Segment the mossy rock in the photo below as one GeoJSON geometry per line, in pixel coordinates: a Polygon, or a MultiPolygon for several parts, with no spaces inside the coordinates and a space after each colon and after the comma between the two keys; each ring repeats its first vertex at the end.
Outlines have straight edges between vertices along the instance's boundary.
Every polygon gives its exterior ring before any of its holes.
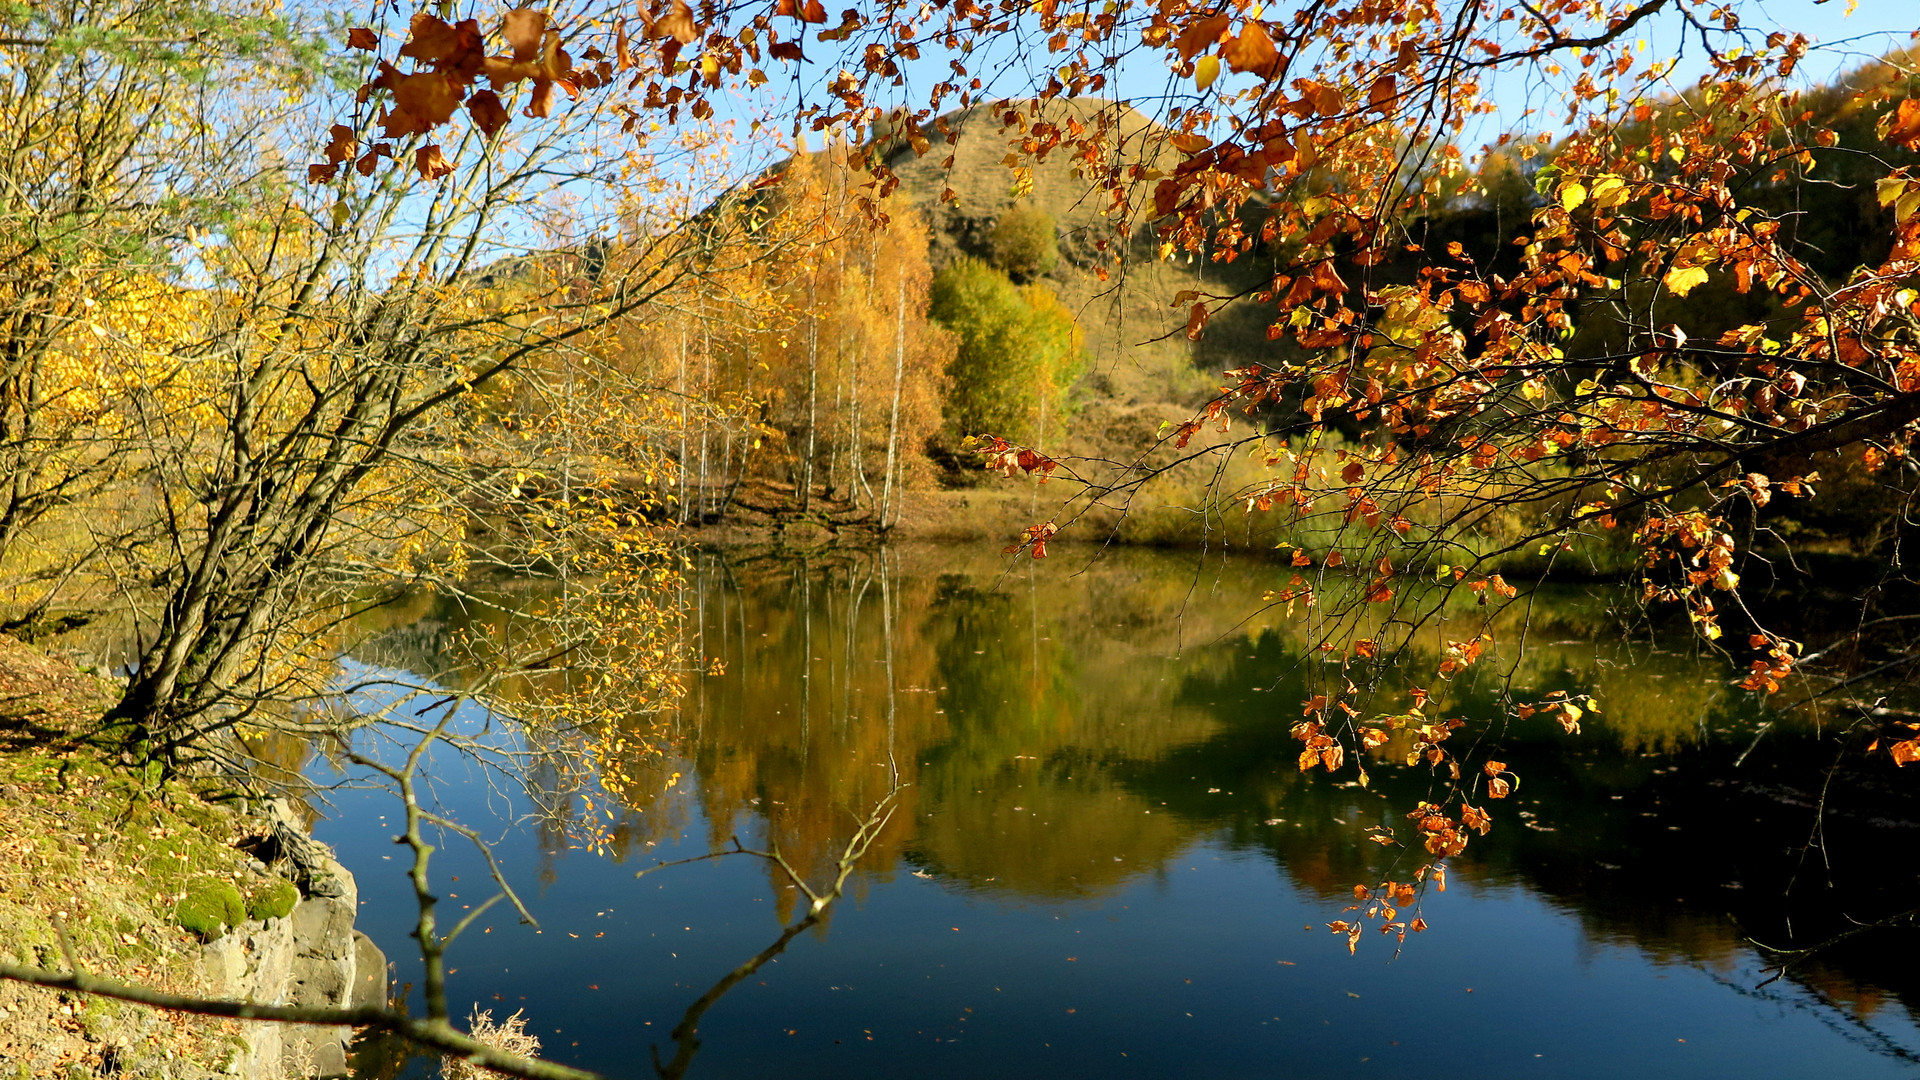
{"type": "Polygon", "coordinates": [[[247,919],[247,907],[235,886],[227,881],[202,877],[189,884],[186,895],[175,906],[175,920],[181,927],[198,934],[205,940],[211,941],[223,936],[227,929],[247,919]]]}
{"type": "Polygon", "coordinates": [[[246,898],[246,910],[249,918],[256,920],[287,917],[299,900],[298,889],[284,877],[275,876],[251,889],[246,898]]]}

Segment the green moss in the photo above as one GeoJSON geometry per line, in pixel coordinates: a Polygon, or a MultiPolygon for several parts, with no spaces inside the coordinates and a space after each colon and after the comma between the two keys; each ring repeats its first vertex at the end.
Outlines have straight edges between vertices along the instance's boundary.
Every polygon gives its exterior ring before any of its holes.
{"type": "Polygon", "coordinates": [[[246,907],[249,918],[257,920],[286,917],[291,911],[299,899],[298,889],[285,878],[276,876],[250,890],[246,899],[246,907]]]}
{"type": "Polygon", "coordinates": [[[180,926],[210,941],[221,937],[228,928],[246,920],[246,907],[238,891],[229,881],[202,877],[190,883],[185,896],[175,906],[175,919],[180,926]]]}

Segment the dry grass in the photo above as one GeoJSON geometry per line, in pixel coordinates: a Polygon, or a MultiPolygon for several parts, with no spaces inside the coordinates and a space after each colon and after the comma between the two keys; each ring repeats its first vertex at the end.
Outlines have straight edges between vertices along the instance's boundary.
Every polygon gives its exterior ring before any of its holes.
{"type": "MultiPolygon", "coordinates": [[[[536,1057],[541,1047],[540,1039],[525,1030],[524,1010],[517,1011],[496,1024],[492,1018],[490,1010],[480,1010],[476,1006],[469,1019],[469,1034],[475,1039],[499,1050],[526,1058],[536,1057]]],[[[443,1080],[481,1080],[492,1072],[461,1058],[449,1056],[443,1058],[443,1080]]]]}

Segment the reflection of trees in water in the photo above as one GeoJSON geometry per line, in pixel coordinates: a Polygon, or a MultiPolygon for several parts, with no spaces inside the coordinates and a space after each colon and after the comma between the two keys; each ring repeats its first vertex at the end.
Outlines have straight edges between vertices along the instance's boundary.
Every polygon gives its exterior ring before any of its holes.
{"type": "MultiPolygon", "coordinates": [[[[898,768],[905,787],[894,824],[877,840],[851,892],[902,863],[998,895],[1062,898],[1094,896],[1158,869],[1203,836],[1268,854],[1300,889],[1338,906],[1354,884],[1412,872],[1362,833],[1443,790],[1427,771],[1390,763],[1407,748],[1394,742],[1369,758],[1370,786],[1298,770],[1288,729],[1318,672],[1293,624],[1274,611],[1246,618],[1276,579],[1273,566],[1215,569],[1189,555],[1119,552],[1084,573],[1061,557],[1011,571],[989,554],[910,546],[773,558],[701,555],[683,577],[688,651],[704,661],[662,740],[646,725],[632,727],[632,772],[648,779],[624,789],[607,836],[615,858],[645,857],[649,843],[678,838],[698,808],[718,846],[737,833],[749,844],[776,844],[802,874],[825,874],[898,768]]],[[[1865,915],[1911,881],[1887,868],[1912,865],[1920,832],[1909,826],[1901,789],[1869,776],[1828,797],[1834,883],[1801,881],[1793,905],[1783,902],[1789,847],[1804,842],[1821,779],[1814,722],[1785,721],[1743,767],[1732,766],[1755,724],[1718,663],[1623,639],[1618,621],[1582,590],[1540,590],[1520,661],[1498,655],[1520,638],[1518,623],[1495,624],[1495,656],[1436,691],[1429,714],[1468,717],[1461,740],[1491,736],[1523,783],[1497,810],[1496,828],[1451,863],[1454,879],[1487,887],[1519,885],[1578,920],[1589,943],[1627,945],[1660,961],[1697,965],[1728,979],[1754,959],[1748,936],[1781,941],[1786,917],[1834,926],[1842,911],[1865,915]],[[1592,690],[1604,705],[1573,738],[1548,719],[1502,720],[1496,692],[1508,678],[1517,696],[1592,690]]],[[[1794,973],[1799,984],[1862,1023],[1918,1001],[1912,976],[1872,950],[1855,950],[1794,973]]],[[[550,800],[546,846],[557,853],[586,807],[568,746],[555,744],[530,779],[550,800]]],[[[1410,671],[1432,671],[1449,632],[1436,623],[1396,658],[1410,671]]],[[[775,881],[782,920],[791,920],[793,892],[775,881]]],[[[1445,897],[1427,915],[1445,933],[1445,897]]],[[[1381,694],[1372,708],[1404,708],[1381,694]]]]}
{"type": "MultiPolygon", "coordinates": [[[[1920,853],[1920,826],[1893,765],[1851,772],[1845,785],[1826,786],[1835,748],[1813,721],[1784,718],[1744,763],[1736,764],[1762,719],[1747,700],[1726,691],[1727,669],[1708,661],[1615,643],[1550,645],[1533,652],[1512,678],[1522,698],[1555,689],[1615,687],[1574,738],[1550,720],[1501,720],[1494,686],[1506,673],[1493,668],[1459,680],[1430,715],[1462,715],[1471,721],[1455,738],[1497,738],[1497,756],[1524,780],[1512,798],[1497,804],[1497,827],[1449,863],[1453,878],[1489,887],[1521,886],[1578,921],[1589,944],[1630,947],[1660,962],[1696,966],[1724,977],[1760,966],[1754,944],[1789,941],[1792,928],[1817,938],[1862,916],[1910,907],[1911,867],[1920,853]],[[1821,804],[1824,851],[1803,848],[1821,804]]],[[[1181,692],[1185,700],[1221,702],[1219,734],[1133,770],[1127,782],[1186,813],[1223,824],[1231,844],[1270,852],[1294,883],[1335,902],[1356,882],[1394,877],[1393,852],[1365,841],[1360,829],[1375,823],[1401,827],[1397,811],[1442,790],[1425,769],[1393,766],[1394,744],[1373,755],[1369,787],[1297,774],[1284,732],[1288,704],[1304,696],[1304,683],[1285,664],[1286,640],[1265,637],[1224,675],[1197,674],[1181,692]],[[1207,796],[1194,775],[1226,791],[1207,796]]],[[[1794,981],[1862,1022],[1893,1001],[1912,1019],[1920,989],[1911,965],[1891,963],[1883,944],[1824,957],[1825,965],[1794,971],[1794,981]]],[[[1444,899],[1427,916],[1444,933],[1444,899]]]]}

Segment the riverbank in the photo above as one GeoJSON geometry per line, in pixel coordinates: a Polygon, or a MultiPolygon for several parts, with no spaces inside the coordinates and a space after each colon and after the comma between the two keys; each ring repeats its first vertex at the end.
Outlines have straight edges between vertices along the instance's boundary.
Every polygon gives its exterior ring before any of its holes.
{"type": "MultiPolygon", "coordinates": [[[[0,902],[0,959],[57,970],[67,966],[60,929],[63,924],[76,963],[93,974],[183,994],[312,1005],[374,1004],[386,996],[386,962],[372,943],[353,930],[358,895],[352,876],[301,833],[301,825],[284,802],[248,798],[210,775],[160,781],[122,767],[90,732],[114,697],[112,682],[0,635],[0,902]]],[[[0,982],[0,1077],[145,1077],[188,1080],[227,1075],[256,1080],[348,1074],[345,1031],[211,1020],[0,982]]]]}

